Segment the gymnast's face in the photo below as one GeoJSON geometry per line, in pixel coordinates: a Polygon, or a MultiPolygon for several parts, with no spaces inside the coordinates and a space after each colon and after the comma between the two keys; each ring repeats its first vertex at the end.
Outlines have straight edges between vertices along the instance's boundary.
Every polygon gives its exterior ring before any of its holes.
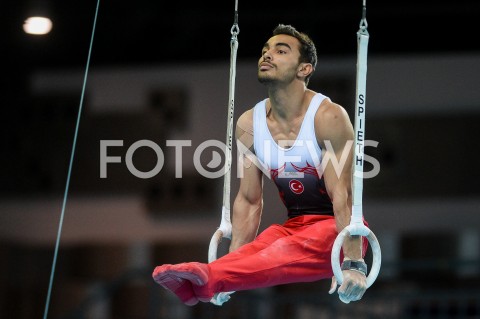
{"type": "Polygon", "coordinates": [[[262,83],[266,84],[279,83],[287,83],[292,81],[296,78],[298,69],[300,64],[300,42],[294,37],[288,35],[280,34],[270,38],[263,46],[262,53],[258,63],[258,80],[262,83]]]}

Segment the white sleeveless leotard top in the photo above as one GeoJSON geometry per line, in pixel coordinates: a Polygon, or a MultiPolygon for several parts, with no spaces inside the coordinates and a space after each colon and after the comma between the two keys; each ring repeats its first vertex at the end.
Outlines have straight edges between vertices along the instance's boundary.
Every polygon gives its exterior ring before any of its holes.
{"type": "Polygon", "coordinates": [[[292,146],[288,148],[282,147],[282,141],[275,142],[268,128],[266,117],[266,99],[256,104],[254,108],[253,122],[254,132],[254,152],[260,162],[269,173],[271,178],[277,186],[280,196],[287,209],[289,218],[304,215],[318,214],[325,215],[333,215],[333,208],[331,200],[328,196],[320,166],[322,155],[322,151],[316,139],[314,124],[314,117],[322,101],[327,97],[318,92],[312,99],[301,125],[298,135],[292,146]]]}

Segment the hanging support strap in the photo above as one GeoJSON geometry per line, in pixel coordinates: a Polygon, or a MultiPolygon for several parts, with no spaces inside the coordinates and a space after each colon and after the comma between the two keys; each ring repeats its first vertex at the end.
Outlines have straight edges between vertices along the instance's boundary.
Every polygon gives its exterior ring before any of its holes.
{"type": "MultiPolygon", "coordinates": [[[[238,24],[238,0],[235,1],[235,10],[234,23],[231,29],[231,35],[232,35],[230,43],[231,49],[230,68],[229,91],[229,100],[227,116],[227,125],[225,162],[224,182],[223,193],[222,216],[220,225],[213,235],[210,241],[208,255],[208,261],[211,262],[217,259],[217,254],[218,246],[223,238],[231,239],[232,228],[230,214],[231,167],[232,163],[233,133],[234,102],[235,90],[236,66],[238,43],[237,37],[240,31],[238,24]]],[[[221,292],[214,295],[210,302],[213,304],[220,306],[225,302],[229,300],[230,296],[233,292],[221,292]]]]}
{"type": "Polygon", "coordinates": [[[352,189],[353,196],[352,215],[350,224],[341,231],[334,242],[331,258],[332,268],[337,281],[340,285],[343,281],[343,276],[340,264],[340,251],[346,236],[363,236],[368,238],[373,254],[373,261],[370,273],[367,277],[367,288],[371,286],[376,279],[379,273],[381,261],[381,250],[377,239],[372,231],[363,224],[363,205],[362,201],[363,189],[363,175],[364,153],[366,100],[366,88],[367,58],[369,34],[367,30],[366,11],[365,0],[363,4],[362,17],[357,35],[357,67],[356,90],[355,115],[355,138],[353,164],[352,189]]]}

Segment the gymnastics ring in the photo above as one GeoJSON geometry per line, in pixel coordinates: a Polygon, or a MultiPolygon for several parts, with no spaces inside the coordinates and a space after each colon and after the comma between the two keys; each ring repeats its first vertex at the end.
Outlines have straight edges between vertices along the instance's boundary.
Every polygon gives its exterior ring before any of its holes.
{"type": "Polygon", "coordinates": [[[210,241],[208,253],[208,261],[211,262],[217,259],[217,249],[222,240],[223,236],[223,232],[219,229],[217,229],[214,233],[210,241]]]}
{"type": "Polygon", "coordinates": [[[367,226],[362,224],[358,225],[350,225],[344,228],[338,235],[334,243],[332,250],[331,259],[332,269],[334,273],[337,283],[341,285],[343,281],[343,276],[340,263],[340,251],[346,236],[359,235],[367,238],[371,247],[373,255],[373,260],[371,269],[367,277],[367,288],[369,288],[375,281],[379,273],[381,265],[381,251],[379,243],[375,235],[367,226]]]}
{"type": "MultiPolygon", "coordinates": [[[[231,239],[232,226],[230,220],[230,210],[224,207],[222,209],[222,220],[220,226],[214,233],[210,241],[208,252],[208,262],[211,263],[217,259],[217,253],[218,247],[221,242],[223,238],[231,239]]],[[[220,306],[224,303],[230,299],[230,295],[234,293],[234,291],[229,292],[223,292],[215,293],[210,302],[215,305],[220,306]]]]}

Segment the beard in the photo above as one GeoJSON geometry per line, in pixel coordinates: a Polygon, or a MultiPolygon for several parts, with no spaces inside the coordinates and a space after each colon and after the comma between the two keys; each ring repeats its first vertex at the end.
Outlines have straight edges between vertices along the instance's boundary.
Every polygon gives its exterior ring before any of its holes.
{"type": "Polygon", "coordinates": [[[262,84],[272,84],[276,82],[276,80],[271,76],[267,74],[263,73],[259,71],[257,75],[257,77],[258,81],[262,84]]]}
{"type": "Polygon", "coordinates": [[[264,72],[258,71],[257,76],[258,81],[262,84],[269,85],[269,86],[283,83],[287,84],[293,81],[296,77],[296,71],[297,70],[293,69],[290,71],[284,72],[283,74],[277,75],[272,75],[267,72],[264,72]]]}

